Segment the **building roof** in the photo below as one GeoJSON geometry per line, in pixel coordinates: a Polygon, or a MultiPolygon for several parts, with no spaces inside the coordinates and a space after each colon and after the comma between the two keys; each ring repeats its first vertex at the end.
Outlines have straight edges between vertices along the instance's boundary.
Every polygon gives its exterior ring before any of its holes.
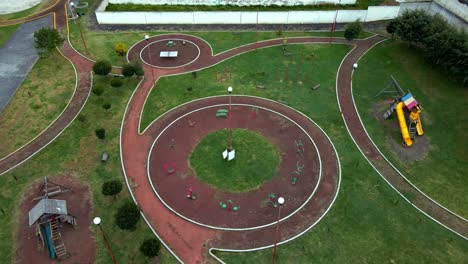
{"type": "Polygon", "coordinates": [[[66,215],[68,214],[67,209],[66,202],[65,200],[47,199],[41,199],[29,212],[29,226],[31,226],[44,214],[51,214],[66,215]]]}

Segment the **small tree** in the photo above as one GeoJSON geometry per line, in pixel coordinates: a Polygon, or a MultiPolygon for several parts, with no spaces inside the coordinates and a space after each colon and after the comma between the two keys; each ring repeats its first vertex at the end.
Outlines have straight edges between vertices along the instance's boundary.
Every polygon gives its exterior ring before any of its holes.
{"type": "Polygon", "coordinates": [[[127,64],[122,67],[122,74],[126,77],[130,77],[134,75],[135,74],[135,70],[134,66],[130,64],[127,64]]]}
{"type": "Polygon", "coordinates": [[[345,30],[344,35],[347,40],[351,40],[357,38],[361,34],[362,30],[362,22],[361,24],[360,20],[355,20],[357,21],[351,23],[347,25],[345,30]]]}
{"type": "Polygon", "coordinates": [[[95,132],[96,136],[100,139],[104,139],[105,137],[106,132],[104,128],[98,128],[100,129],[96,129],[95,132]]]}
{"type": "Polygon", "coordinates": [[[106,110],[107,110],[111,108],[111,104],[109,103],[105,103],[101,106],[106,110]]]}
{"type": "Polygon", "coordinates": [[[387,33],[391,34],[392,38],[394,38],[394,34],[396,33],[398,27],[399,21],[397,20],[392,20],[386,27],[386,29],[387,33]]]}
{"type": "Polygon", "coordinates": [[[40,29],[34,33],[34,40],[36,49],[43,50],[46,52],[48,52],[58,46],[62,45],[64,41],[64,37],[63,39],[60,34],[57,30],[52,28],[45,27],[40,29]]]}
{"type": "Polygon", "coordinates": [[[283,29],[282,25],[280,25],[276,33],[277,35],[277,36],[281,37],[283,34],[283,29]]]}
{"type": "Polygon", "coordinates": [[[102,188],[102,194],[103,194],[107,196],[114,196],[121,192],[123,186],[120,180],[113,180],[104,182],[102,188]]]}
{"type": "Polygon", "coordinates": [[[93,66],[93,70],[96,74],[101,75],[107,75],[111,72],[112,68],[112,67],[109,61],[103,60],[97,60],[93,66]]]}
{"type": "Polygon", "coordinates": [[[144,255],[150,258],[152,258],[158,256],[159,254],[160,249],[161,245],[159,240],[155,238],[151,238],[144,240],[140,247],[140,250],[143,254],[144,255]]]}
{"type": "Polygon", "coordinates": [[[124,230],[133,230],[138,222],[140,218],[140,211],[137,205],[131,201],[129,201],[125,203],[118,209],[116,216],[115,214],[115,220],[118,227],[124,230]]]}
{"type": "Polygon", "coordinates": [[[113,87],[121,87],[123,84],[123,82],[121,78],[113,78],[112,80],[111,78],[110,85],[113,87]]]}
{"type": "Polygon", "coordinates": [[[120,42],[115,45],[115,50],[117,54],[117,55],[122,57],[126,55],[128,50],[127,46],[124,43],[120,42]]]}

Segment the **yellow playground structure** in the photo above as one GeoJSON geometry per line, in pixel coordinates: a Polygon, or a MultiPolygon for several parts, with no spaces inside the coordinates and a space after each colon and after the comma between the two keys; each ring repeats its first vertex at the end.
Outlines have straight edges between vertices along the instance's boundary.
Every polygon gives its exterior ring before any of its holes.
{"type": "MultiPolygon", "coordinates": [[[[394,78],[391,76],[393,84],[397,89],[401,96],[396,96],[390,106],[386,110],[383,115],[385,119],[389,118],[392,114],[392,113],[396,111],[403,140],[403,145],[407,147],[411,147],[416,134],[421,137],[424,134],[420,114],[422,111],[421,107],[410,92],[406,93],[404,92],[394,78]]],[[[376,95],[376,96],[384,92],[386,88],[376,95]]]]}

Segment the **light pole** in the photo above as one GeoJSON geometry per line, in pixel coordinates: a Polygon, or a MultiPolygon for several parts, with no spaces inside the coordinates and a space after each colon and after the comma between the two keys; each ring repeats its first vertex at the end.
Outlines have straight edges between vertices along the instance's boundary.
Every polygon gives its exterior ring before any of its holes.
{"type": "Polygon", "coordinates": [[[109,252],[110,255],[114,264],[116,264],[117,263],[115,258],[111,249],[108,241],[106,237],[100,224],[101,220],[101,218],[100,217],[96,217],[93,219],[93,223],[98,226],[102,235],[109,252]]]}
{"type": "Polygon", "coordinates": [[[83,36],[81,28],[79,21],[79,16],[75,17],[73,12],[74,4],[73,2],[70,2],[69,6],[70,8],[71,15],[78,27],[80,34],[82,42],[83,43],[86,54],[90,55],[89,54],[89,53],[83,36]]]}
{"type": "Polygon", "coordinates": [[[150,39],[149,35],[145,35],[145,39],[147,43],[149,57],[151,66],[151,73],[154,80],[153,66],[151,54],[150,50],[149,41],[149,37],[150,39]]]}
{"type": "Polygon", "coordinates": [[[285,203],[285,199],[283,197],[279,197],[277,201],[279,205],[278,210],[278,217],[277,222],[275,235],[275,239],[273,251],[272,258],[272,263],[275,263],[276,252],[278,239],[279,231],[279,225],[281,213],[281,209],[284,203],[285,203]]]}
{"type": "Polygon", "coordinates": [[[229,117],[229,140],[228,151],[231,151],[232,149],[232,119],[231,114],[232,116],[231,98],[231,94],[233,90],[232,86],[228,87],[229,99],[229,113],[228,111],[229,117]]]}
{"type": "Polygon", "coordinates": [[[358,64],[356,63],[354,63],[353,66],[353,70],[356,70],[358,68],[358,64]]]}

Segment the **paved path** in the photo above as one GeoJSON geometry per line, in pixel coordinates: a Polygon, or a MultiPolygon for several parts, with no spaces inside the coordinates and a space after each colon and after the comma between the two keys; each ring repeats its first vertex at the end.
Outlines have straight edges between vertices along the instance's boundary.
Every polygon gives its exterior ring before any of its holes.
{"type": "Polygon", "coordinates": [[[38,59],[37,51],[35,50],[33,33],[43,27],[53,27],[53,16],[46,16],[46,17],[25,23],[18,27],[15,32],[0,50],[0,113],[4,109],[34,65],[38,59]]]}

